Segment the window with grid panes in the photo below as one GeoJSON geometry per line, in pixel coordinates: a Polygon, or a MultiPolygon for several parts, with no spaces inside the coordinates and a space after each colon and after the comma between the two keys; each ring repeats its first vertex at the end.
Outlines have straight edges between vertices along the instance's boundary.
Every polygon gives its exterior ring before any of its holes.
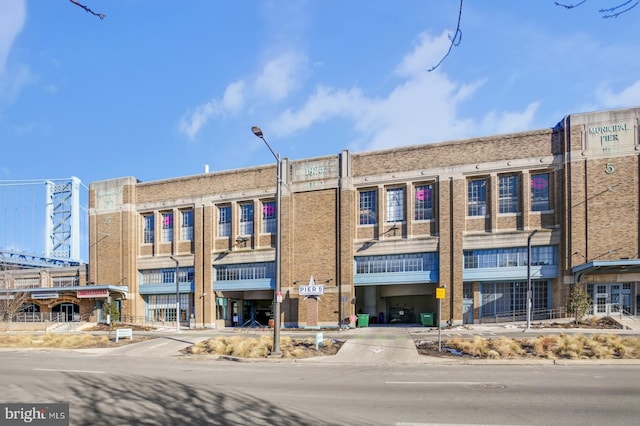
{"type": "Polygon", "coordinates": [[[356,274],[372,274],[383,273],[406,272],[419,272],[433,270],[437,269],[438,258],[437,253],[428,252],[426,253],[400,254],[394,255],[360,256],[355,258],[355,266],[356,274]]]}
{"type": "Polygon", "coordinates": [[[499,206],[499,213],[516,213],[519,211],[518,206],[518,175],[503,175],[499,177],[499,200],[498,198],[499,206]]]}
{"type": "Polygon", "coordinates": [[[240,235],[253,235],[253,221],[254,215],[253,203],[244,203],[240,205],[240,235]]]}
{"type": "Polygon", "coordinates": [[[193,210],[181,210],[181,232],[180,236],[181,240],[186,241],[193,240],[193,210]]]}
{"type": "MultiPolygon", "coordinates": [[[[500,268],[507,267],[522,267],[527,265],[527,247],[516,247],[514,248],[482,249],[476,250],[465,250],[463,254],[464,259],[463,264],[464,269],[500,268]]],[[[532,265],[557,265],[557,246],[533,246],[531,251],[532,259],[532,265]]]]}
{"type": "Polygon", "coordinates": [[[143,215],[143,244],[153,244],[154,240],[154,217],[152,213],[143,215]]]}
{"type": "Polygon", "coordinates": [[[419,185],[414,188],[414,220],[428,220],[433,219],[433,184],[428,184],[426,185],[419,185]]]}
{"type": "Polygon", "coordinates": [[[386,222],[400,222],[404,221],[404,188],[390,188],[386,190],[387,198],[387,215],[386,222]]]}
{"type": "MultiPolygon", "coordinates": [[[[481,284],[481,317],[504,316],[515,314],[523,315],[526,311],[526,305],[527,283],[525,281],[507,282],[485,283],[481,284]]],[[[537,311],[543,313],[549,309],[548,290],[548,282],[536,280],[532,282],[532,311],[537,311]]]]}
{"type": "Polygon", "coordinates": [[[162,226],[161,233],[161,242],[169,242],[173,241],[173,212],[163,212],[161,215],[162,226]]]}
{"type": "Polygon", "coordinates": [[[275,262],[266,262],[264,263],[230,264],[228,265],[215,265],[214,267],[215,281],[221,281],[248,280],[255,280],[275,277],[275,262]]]}
{"type": "Polygon", "coordinates": [[[227,237],[231,236],[231,207],[227,205],[225,206],[218,206],[218,237],[227,237]]]}
{"type": "Polygon", "coordinates": [[[276,201],[269,201],[267,202],[263,202],[262,213],[262,221],[263,233],[276,233],[277,222],[276,201]]]}
{"type": "Polygon", "coordinates": [[[486,179],[474,179],[468,181],[467,198],[468,216],[486,216],[486,179]]]}
{"type": "Polygon", "coordinates": [[[532,174],[530,178],[531,210],[534,211],[546,211],[550,210],[549,189],[549,173],[538,173],[536,174],[532,174]]]}
{"type": "Polygon", "coordinates": [[[359,196],[359,225],[369,225],[377,223],[377,213],[376,190],[368,190],[366,191],[360,191],[359,196]]]}

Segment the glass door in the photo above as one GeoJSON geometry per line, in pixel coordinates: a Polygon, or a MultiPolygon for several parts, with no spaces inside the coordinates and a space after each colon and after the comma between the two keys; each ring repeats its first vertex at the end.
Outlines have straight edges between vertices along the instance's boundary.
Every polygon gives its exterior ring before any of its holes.
{"type": "Polygon", "coordinates": [[[598,284],[594,286],[594,315],[599,316],[607,316],[607,299],[608,301],[607,285],[598,284]]]}
{"type": "Polygon", "coordinates": [[[630,284],[610,283],[612,284],[600,284],[594,285],[593,296],[594,316],[608,316],[618,314],[624,309],[630,312],[631,294],[631,288],[630,284]]]}
{"type": "Polygon", "coordinates": [[[609,310],[608,314],[620,313],[621,307],[621,288],[620,284],[611,284],[609,288],[610,299],[609,300],[609,310]]]}

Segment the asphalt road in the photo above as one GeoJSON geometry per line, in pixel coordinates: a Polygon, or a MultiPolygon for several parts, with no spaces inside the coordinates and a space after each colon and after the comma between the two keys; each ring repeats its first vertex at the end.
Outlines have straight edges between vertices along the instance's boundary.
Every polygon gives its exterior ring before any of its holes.
{"type": "Polygon", "coordinates": [[[407,425],[448,424],[534,425],[637,425],[640,417],[640,366],[636,365],[467,365],[401,364],[363,365],[350,363],[294,362],[237,362],[205,357],[161,356],[139,353],[96,351],[90,352],[67,351],[1,350],[0,355],[0,401],[28,403],[41,402],[70,402],[70,425],[407,425]]]}

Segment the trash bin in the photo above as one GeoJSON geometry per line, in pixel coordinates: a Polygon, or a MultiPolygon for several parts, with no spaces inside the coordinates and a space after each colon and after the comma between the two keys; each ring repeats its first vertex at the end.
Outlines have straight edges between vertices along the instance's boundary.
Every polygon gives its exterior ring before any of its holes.
{"type": "Polygon", "coordinates": [[[369,323],[369,315],[367,314],[358,314],[358,324],[357,322],[358,327],[368,327],[369,323]]]}
{"type": "Polygon", "coordinates": [[[420,314],[421,324],[424,326],[433,326],[434,322],[433,313],[422,313],[420,314]]]}

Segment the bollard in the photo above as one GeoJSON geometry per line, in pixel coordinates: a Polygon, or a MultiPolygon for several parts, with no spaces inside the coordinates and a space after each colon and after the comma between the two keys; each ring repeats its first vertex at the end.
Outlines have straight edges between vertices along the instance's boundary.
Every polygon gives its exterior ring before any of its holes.
{"type": "Polygon", "coordinates": [[[319,350],[319,346],[321,345],[325,345],[323,343],[323,333],[316,333],[315,338],[316,351],[319,350]]]}

